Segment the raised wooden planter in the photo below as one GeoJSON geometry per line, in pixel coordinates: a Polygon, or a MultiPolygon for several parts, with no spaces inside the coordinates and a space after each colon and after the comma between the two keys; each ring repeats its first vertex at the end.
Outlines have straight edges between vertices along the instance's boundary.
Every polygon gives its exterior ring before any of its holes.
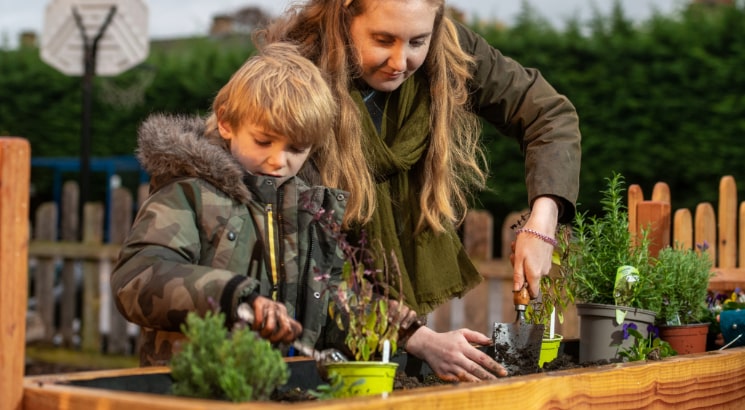
{"type": "MultiPolygon", "coordinates": [[[[30,147],[27,141],[17,138],[0,138],[0,410],[91,409],[123,410],[146,409],[162,410],[229,409],[285,409],[289,408],[342,410],[357,409],[481,409],[514,408],[522,410],[551,408],[558,409],[597,407],[617,409],[660,408],[699,408],[736,409],[745,408],[745,347],[676,357],[657,362],[621,364],[561,371],[501,379],[490,382],[451,385],[396,391],[387,397],[373,397],[286,404],[267,402],[254,402],[235,404],[218,401],[186,399],[160,394],[92,387],[103,379],[113,380],[128,377],[150,376],[170,379],[167,368],[147,368],[28,377],[23,377],[27,277],[28,231],[27,225],[30,147]]],[[[146,386],[154,387],[150,379],[146,379],[146,386]]]]}
{"type": "MultiPolygon", "coordinates": [[[[501,379],[490,382],[456,384],[395,391],[387,397],[374,397],[290,403],[256,402],[236,404],[219,401],[189,399],[150,393],[136,393],[84,386],[95,385],[103,378],[123,378],[140,375],[170,379],[167,368],[149,368],[30,377],[24,379],[23,409],[35,410],[56,409],[177,409],[181,410],[204,409],[284,409],[288,408],[346,410],[351,408],[358,409],[477,409],[512,408],[527,409],[574,409],[595,406],[617,409],[662,408],[745,408],[745,347],[727,350],[680,356],[653,362],[638,362],[559,371],[501,379]]],[[[152,387],[157,383],[142,382],[152,387]]]]}

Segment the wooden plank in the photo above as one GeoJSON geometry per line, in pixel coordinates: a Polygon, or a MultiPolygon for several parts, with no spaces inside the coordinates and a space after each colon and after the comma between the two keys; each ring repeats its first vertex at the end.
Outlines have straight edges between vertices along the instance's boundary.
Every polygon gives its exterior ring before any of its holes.
{"type": "Polygon", "coordinates": [[[739,224],[738,229],[739,234],[738,241],[738,267],[745,267],[745,202],[742,202],[739,207],[739,215],[738,220],[739,224]]]}
{"type": "Polygon", "coordinates": [[[658,255],[660,249],[670,246],[670,228],[671,222],[670,203],[662,201],[643,201],[637,204],[637,224],[640,230],[647,230],[650,243],[649,250],[651,255],[655,257],[658,255]]]}
{"type": "Polygon", "coordinates": [[[737,288],[745,289],[745,269],[741,268],[719,268],[718,267],[711,269],[716,275],[710,279],[708,289],[711,290],[726,291],[730,292],[737,288]]]}
{"type": "Polygon", "coordinates": [[[632,237],[632,245],[636,244],[639,233],[639,226],[637,220],[637,205],[644,200],[642,189],[637,183],[630,185],[627,193],[628,197],[628,203],[627,208],[629,224],[629,231],[632,237]]]}
{"type": "MultiPolygon", "coordinates": [[[[97,352],[101,350],[101,335],[99,326],[100,316],[100,294],[99,267],[97,261],[86,260],[82,262],[83,280],[83,310],[81,337],[81,350],[97,352]]],[[[103,205],[99,203],[86,203],[84,207],[83,244],[89,244],[94,245],[101,244],[103,236],[103,218],[104,214],[103,205]]]]}
{"type": "Polygon", "coordinates": [[[716,236],[716,220],[713,206],[709,202],[704,202],[697,205],[695,213],[694,228],[694,240],[696,245],[707,243],[709,246],[708,252],[715,262],[713,266],[718,266],[718,254],[716,236]]]}
{"type": "MultiPolygon", "coordinates": [[[[473,210],[468,212],[465,222],[463,244],[466,252],[472,260],[491,260],[493,252],[493,217],[489,212],[481,210],[473,210]]],[[[462,297],[463,327],[487,334],[491,326],[488,322],[489,286],[487,281],[483,281],[462,297]]]]}
{"type": "MultiPolygon", "coordinates": [[[[128,322],[115,306],[111,295],[109,279],[112,267],[112,263],[106,263],[107,270],[101,269],[100,278],[102,291],[101,302],[102,314],[107,315],[109,320],[109,327],[106,346],[108,354],[129,354],[131,350],[129,337],[127,333],[128,322]]],[[[133,198],[129,190],[120,187],[114,190],[112,197],[111,221],[109,233],[109,243],[121,244],[125,241],[133,221],[133,198]]]]}
{"type": "Polygon", "coordinates": [[[718,220],[718,266],[722,268],[728,268],[737,266],[737,261],[736,257],[737,251],[737,227],[736,223],[737,219],[737,191],[735,181],[733,177],[729,175],[721,178],[719,189],[718,220]]]}
{"type": "Polygon", "coordinates": [[[486,211],[469,211],[464,222],[463,237],[463,245],[466,252],[472,260],[487,260],[492,258],[493,236],[493,219],[490,213],[486,211]]]}
{"type": "Polygon", "coordinates": [[[30,162],[31,149],[27,140],[21,138],[4,137],[0,139],[0,410],[14,410],[22,408],[24,361],[28,285],[28,260],[27,251],[29,236],[29,208],[30,162]]]}
{"type": "Polygon", "coordinates": [[[98,261],[103,259],[116,260],[122,245],[116,244],[105,244],[70,242],[32,241],[29,244],[29,256],[34,257],[59,257],[64,259],[77,260],[89,260],[98,261]]]}
{"type": "MultiPolygon", "coordinates": [[[[658,408],[669,409],[692,408],[741,408],[745,403],[745,347],[679,356],[656,361],[615,364],[513,377],[478,383],[464,383],[395,391],[384,398],[379,396],[292,403],[257,402],[238,404],[215,401],[187,399],[140,393],[132,393],[71,386],[53,382],[64,376],[25,378],[24,383],[24,408],[38,410],[66,408],[79,410],[148,408],[153,409],[247,409],[259,410],[292,408],[307,409],[347,410],[351,408],[363,410],[394,409],[398,410],[445,409],[477,410],[481,409],[518,408],[522,410],[541,409],[611,408],[616,409],[658,408]]],[[[131,370],[123,370],[121,374],[133,374],[131,370]]],[[[139,370],[153,372],[161,368],[139,370]]],[[[64,377],[68,380],[75,378],[73,374],[64,377]]],[[[107,378],[116,375],[109,372],[107,378]]]]}
{"type": "MultiPolygon", "coordinates": [[[[493,218],[489,212],[481,210],[473,210],[468,212],[464,226],[463,244],[467,253],[472,260],[488,260],[492,258],[493,250],[493,218]]],[[[452,304],[451,306],[462,305],[462,310],[463,319],[462,326],[474,330],[485,333],[490,327],[488,323],[489,287],[487,281],[483,281],[465,295],[461,304],[452,304]]],[[[451,321],[450,326],[455,327],[451,321]]]]}
{"type": "MultiPolygon", "coordinates": [[[[58,255],[63,257],[62,276],[62,283],[63,287],[62,300],[60,307],[60,332],[62,336],[62,345],[68,348],[75,347],[74,337],[76,332],[74,328],[74,322],[78,309],[77,286],[75,274],[77,261],[66,257],[64,253],[58,255]]],[[[79,188],[76,181],[68,181],[63,184],[61,232],[61,239],[87,251],[92,249],[79,243],[78,205],[79,201],[79,188]]],[[[32,243],[30,248],[34,249],[36,245],[32,243]]]]}
{"type": "MultiPolygon", "coordinates": [[[[56,330],[54,324],[55,307],[56,303],[54,295],[54,286],[56,271],[56,258],[50,257],[46,258],[39,258],[37,264],[35,271],[34,284],[34,294],[36,302],[36,311],[41,319],[43,325],[44,333],[42,340],[48,343],[52,343],[56,330]]],[[[56,241],[58,234],[57,228],[58,216],[57,207],[54,202],[48,202],[39,206],[36,213],[36,224],[34,228],[34,238],[39,240],[52,241],[56,241]]]]}
{"type": "Polygon", "coordinates": [[[663,182],[657,182],[654,187],[651,199],[652,201],[656,201],[665,202],[671,205],[671,196],[669,187],[667,183],[663,182]]]}
{"type": "Polygon", "coordinates": [[[673,233],[673,246],[680,249],[693,249],[693,222],[691,212],[687,209],[679,209],[674,212],[673,233]]]}

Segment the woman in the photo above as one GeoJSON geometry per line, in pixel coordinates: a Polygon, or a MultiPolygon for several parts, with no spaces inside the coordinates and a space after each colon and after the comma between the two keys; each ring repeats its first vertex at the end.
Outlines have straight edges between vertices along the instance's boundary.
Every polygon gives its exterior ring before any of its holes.
{"type": "MultiPolygon", "coordinates": [[[[480,125],[479,116],[494,124],[503,134],[516,138],[526,157],[526,177],[531,213],[516,240],[514,260],[514,290],[528,286],[532,296],[537,298],[540,278],[549,272],[557,222],[571,219],[577,195],[581,151],[577,113],[570,102],[554,90],[536,70],[527,69],[493,49],[484,39],[446,17],[444,0],[309,0],[294,7],[258,35],[258,42],[291,41],[298,43],[302,53],[322,69],[339,101],[340,113],[335,139],[324,157],[310,158],[325,185],[341,187],[351,193],[344,222],[353,227],[363,226],[370,237],[396,253],[403,279],[404,301],[422,316],[447,300],[462,295],[480,281],[480,276],[465,254],[454,228],[464,217],[470,192],[484,187],[483,155],[479,148],[480,125]]],[[[503,368],[471,344],[488,345],[492,340],[483,334],[465,329],[439,334],[423,326],[410,336],[405,350],[425,360],[442,379],[473,381],[506,374],[503,368]]]]}

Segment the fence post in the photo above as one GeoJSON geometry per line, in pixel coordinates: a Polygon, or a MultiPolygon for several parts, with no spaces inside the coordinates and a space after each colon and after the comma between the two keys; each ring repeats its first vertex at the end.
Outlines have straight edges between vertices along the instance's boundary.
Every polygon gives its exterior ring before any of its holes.
{"type": "MultiPolygon", "coordinates": [[[[75,332],[73,323],[75,319],[78,306],[77,290],[79,286],[75,276],[76,261],[68,258],[63,259],[62,276],[62,292],[60,308],[60,330],[62,337],[63,346],[70,348],[75,347],[75,343],[74,338],[75,332]]],[[[68,181],[63,184],[63,189],[61,209],[60,213],[61,217],[61,240],[64,242],[77,242],[79,239],[78,206],[79,198],[79,188],[77,182],[73,181],[68,181]]]]}
{"type": "MultiPolygon", "coordinates": [[[[94,352],[101,352],[100,313],[100,298],[99,261],[86,259],[82,261],[83,270],[83,311],[81,338],[81,347],[83,351],[94,352]]],[[[104,208],[101,203],[86,203],[84,207],[83,243],[90,245],[101,245],[103,240],[103,224],[104,208]]]]}
{"type": "Polygon", "coordinates": [[[18,410],[22,408],[23,394],[23,382],[25,359],[25,337],[28,285],[29,200],[30,174],[30,146],[27,140],[21,138],[1,137],[0,143],[0,373],[0,410],[18,410]]]}
{"type": "MultiPolygon", "coordinates": [[[[473,210],[468,212],[464,226],[463,245],[466,252],[472,260],[491,260],[493,243],[493,219],[489,211],[481,211],[473,210]]],[[[499,297],[499,295],[489,295],[489,285],[488,280],[484,280],[463,297],[464,327],[490,335],[491,325],[489,321],[489,297],[499,297]]]]}
{"type": "MultiPolygon", "coordinates": [[[[34,294],[36,302],[36,311],[40,317],[43,326],[44,334],[41,340],[47,343],[52,343],[56,330],[54,325],[55,303],[54,289],[56,262],[54,257],[39,258],[34,278],[35,282],[34,289],[34,294]]],[[[36,223],[34,227],[34,239],[46,241],[57,241],[57,205],[53,202],[48,202],[39,206],[36,213],[36,223]]]]}
{"type": "MultiPolygon", "coordinates": [[[[109,316],[109,330],[107,338],[107,354],[130,354],[130,344],[127,332],[128,323],[115,306],[109,280],[115,261],[107,261],[108,271],[101,276],[102,290],[102,307],[104,314],[109,316]]],[[[114,190],[112,194],[113,198],[111,211],[112,215],[111,220],[109,242],[113,244],[123,244],[132,224],[133,197],[130,191],[121,187],[114,190]]]]}

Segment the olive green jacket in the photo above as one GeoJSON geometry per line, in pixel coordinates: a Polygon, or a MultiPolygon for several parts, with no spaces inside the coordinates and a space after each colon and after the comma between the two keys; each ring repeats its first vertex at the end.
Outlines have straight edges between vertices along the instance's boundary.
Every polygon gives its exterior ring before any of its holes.
{"type": "Polygon", "coordinates": [[[138,158],[151,177],[150,195],[140,208],[112,275],[111,285],[116,305],[125,318],[141,327],[140,353],[142,365],[164,365],[171,358],[175,343],[183,338],[180,329],[188,312],[204,313],[216,307],[226,313],[228,326],[237,319],[235,314],[240,298],[253,291],[284,302],[290,314],[303,324],[302,341],[312,345],[318,342],[326,326],[334,324],[327,317],[329,299],[328,282],[316,280],[320,275],[331,274],[331,282],[338,280],[343,259],[336,240],[338,236],[326,228],[329,220],[341,223],[348,193],[319,186],[309,187],[300,178],[290,177],[281,179],[248,175],[230,153],[225,141],[217,135],[205,135],[203,119],[153,115],[141,125],[138,140],[138,158]]]}
{"type": "Polygon", "coordinates": [[[561,200],[560,223],[572,220],[575,214],[575,206],[578,194],[581,157],[581,137],[576,109],[565,96],[559,93],[546,81],[538,70],[524,67],[491,46],[487,41],[464,26],[457,24],[459,40],[462,49],[477,60],[471,84],[471,101],[477,114],[492,124],[503,134],[517,140],[525,157],[526,186],[530,205],[538,196],[549,195],[561,200]]]}

